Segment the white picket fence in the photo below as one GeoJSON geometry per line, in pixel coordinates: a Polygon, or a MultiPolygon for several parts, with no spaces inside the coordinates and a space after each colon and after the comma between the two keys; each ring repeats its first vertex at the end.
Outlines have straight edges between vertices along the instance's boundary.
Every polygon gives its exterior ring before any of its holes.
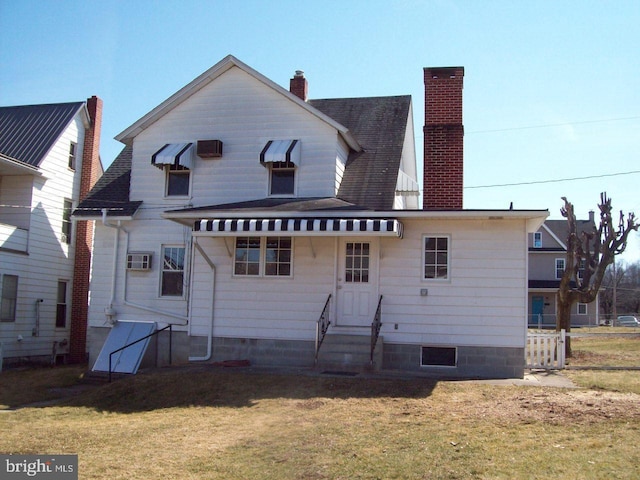
{"type": "Polygon", "coordinates": [[[553,331],[536,332],[529,331],[527,335],[527,344],[525,350],[525,357],[526,368],[553,369],[563,369],[565,366],[565,347],[566,333],[564,329],[559,332],[553,331]]]}

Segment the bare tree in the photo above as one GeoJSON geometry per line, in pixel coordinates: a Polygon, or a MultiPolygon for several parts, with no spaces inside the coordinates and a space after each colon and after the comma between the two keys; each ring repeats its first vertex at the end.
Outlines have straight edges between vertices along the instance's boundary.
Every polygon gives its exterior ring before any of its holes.
{"type": "MultiPolygon", "coordinates": [[[[570,331],[570,320],[572,306],[576,303],[590,303],[596,299],[599,290],[607,267],[614,262],[615,256],[623,253],[626,247],[628,235],[632,231],[637,231],[639,226],[633,212],[629,213],[626,220],[621,210],[617,230],[612,214],[611,199],[607,197],[606,193],[601,193],[601,200],[598,206],[600,211],[600,225],[591,232],[578,232],[573,205],[563,196],[564,206],[561,210],[562,215],[567,219],[568,227],[567,250],[566,254],[565,269],[561,279],[557,297],[557,322],[556,329],[570,331]]],[[[571,357],[570,337],[568,337],[565,346],[566,356],[571,357]]]]}

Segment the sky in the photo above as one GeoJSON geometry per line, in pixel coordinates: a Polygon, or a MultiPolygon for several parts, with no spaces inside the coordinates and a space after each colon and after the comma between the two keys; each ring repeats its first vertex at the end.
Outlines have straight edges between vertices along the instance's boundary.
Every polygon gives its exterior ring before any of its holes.
{"type": "MultiPolygon", "coordinates": [[[[552,219],[561,219],[562,196],[573,202],[578,218],[587,218],[590,210],[597,210],[601,192],[607,192],[616,211],[640,213],[640,3],[636,0],[597,1],[391,0],[264,0],[91,0],[0,0],[0,102],[1,106],[82,101],[95,94],[104,101],[100,155],[106,169],[123,147],[113,137],[230,53],[286,89],[296,69],[305,71],[311,99],[411,94],[413,103],[415,144],[421,169],[424,116],[423,67],[464,66],[464,208],[476,209],[546,209],[552,219]]],[[[628,262],[640,261],[640,234],[632,232],[630,245],[622,259],[628,262]]]]}

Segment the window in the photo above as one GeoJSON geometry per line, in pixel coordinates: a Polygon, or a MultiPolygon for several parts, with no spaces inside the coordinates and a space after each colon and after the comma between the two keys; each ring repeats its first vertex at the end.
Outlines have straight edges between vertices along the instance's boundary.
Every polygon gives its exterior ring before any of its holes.
{"type": "Polygon", "coordinates": [[[346,245],[345,270],[345,283],[368,283],[369,279],[369,260],[370,244],[363,242],[347,242],[346,245]]]}
{"type": "Polygon", "coordinates": [[[542,248],[542,233],[540,232],[535,232],[534,235],[534,248],[542,248]]]}
{"type": "Polygon", "coordinates": [[[18,287],[18,276],[6,274],[2,276],[2,280],[0,304],[0,321],[5,322],[14,322],[16,318],[16,311],[18,287]]]}
{"type": "Polygon", "coordinates": [[[430,279],[447,280],[449,277],[449,237],[438,236],[436,237],[424,237],[424,260],[423,264],[424,266],[423,279],[430,279]]]}
{"type": "Polygon", "coordinates": [[[77,144],[74,142],[70,142],[69,156],[68,161],[68,167],[73,170],[77,169],[76,168],[76,156],[77,144]]]}
{"type": "Polygon", "coordinates": [[[292,242],[291,237],[267,237],[266,240],[265,267],[265,276],[291,276],[291,264],[292,242]]]}
{"type": "Polygon", "coordinates": [[[234,275],[241,275],[256,276],[260,275],[261,237],[238,237],[236,241],[234,275]]]}
{"type": "Polygon", "coordinates": [[[290,161],[283,161],[279,162],[272,162],[270,165],[270,195],[293,195],[295,190],[295,164],[290,161]]]}
{"type": "Polygon", "coordinates": [[[66,327],[67,311],[67,293],[68,281],[58,281],[57,297],[56,318],[56,322],[55,326],[58,328],[62,328],[66,327]]]}
{"type": "Polygon", "coordinates": [[[291,276],[292,272],[292,239],[289,237],[237,237],[235,247],[234,275],[241,276],[291,276]]]}
{"type": "Polygon", "coordinates": [[[65,199],[63,207],[62,228],[62,234],[61,239],[63,243],[69,244],[71,243],[72,223],[71,219],[72,207],[72,201],[65,199]]]}
{"type": "Polygon", "coordinates": [[[587,304],[583,303],[577,303],[577,314],[580,315],[587,315],[588,311],[587,308],[587,304]]]}
{"type": "Polygon", "coordinates": [[[190,170],[182,165],[178,165],[170,164],[166,169],[166,196],[189,196],[190,176],[190,170]]]}
{"type": "Polygon", "coordinates": [[[565,259],[563,258],[557,258],[555,261],[555,269],[556,279],[561,279],[564,273],[565,267],[565,259]]]}
{"type": "Polygon", "coordinates": [[[444,366],[455,367],[457,364],[457,349],[454,347],[422,347],[421,356],[421,366],[444,366]]]}
{"type": "Polygon", "coordinates": [[[586,266],[586,261],[583,257],[583,259],[580,259],[578,273],[578,277],[579,279],[583,279],[586,266]]]}
{"type": "Polygon", "coordinates": [[[185,247],[171,247],[165,246],[163,249],[163,263],[161,281],[161,296],[183,296],[184,267],[185,247]]]}

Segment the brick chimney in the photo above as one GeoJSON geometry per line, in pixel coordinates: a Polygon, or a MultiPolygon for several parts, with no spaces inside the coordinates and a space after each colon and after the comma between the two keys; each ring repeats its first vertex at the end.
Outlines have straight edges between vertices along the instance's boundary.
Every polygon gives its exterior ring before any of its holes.
{"type": "MultiPolygon", "coordinates": [[[[91,253],[94,225],[94,221],[78,220],[75,225],[75,249],[70,331],[70,355],[69,362],[74,363],[83,363],[87,360],[86,343],[88,316],[88,296],[90,275],[91,253]]],[[[101,167],[99,151],[102,116],[102,100],[95,96],[87,99],[86,105],[89,116],[89,126],[85,131],[80,177],[80,184],[79,201],[83,200],[97,181],[101,173],[101,167]]]]}
{"type": "Polygon", "coordinates": [[[424,179],[423,210],[457,210],[463,208],[463,142],[464,128],[462,122],[462,98],[464,67],[442,67],[440,68],[424,68],[425,98],[424,153],[424,179]]]}
{"type": "Polygon", "coordinates": [[[306,102],[308,97],[308,83],[306,79],[302,70],[296,70],[294,77],[290,81],[290,92],[292,93],[306,102]]]}

